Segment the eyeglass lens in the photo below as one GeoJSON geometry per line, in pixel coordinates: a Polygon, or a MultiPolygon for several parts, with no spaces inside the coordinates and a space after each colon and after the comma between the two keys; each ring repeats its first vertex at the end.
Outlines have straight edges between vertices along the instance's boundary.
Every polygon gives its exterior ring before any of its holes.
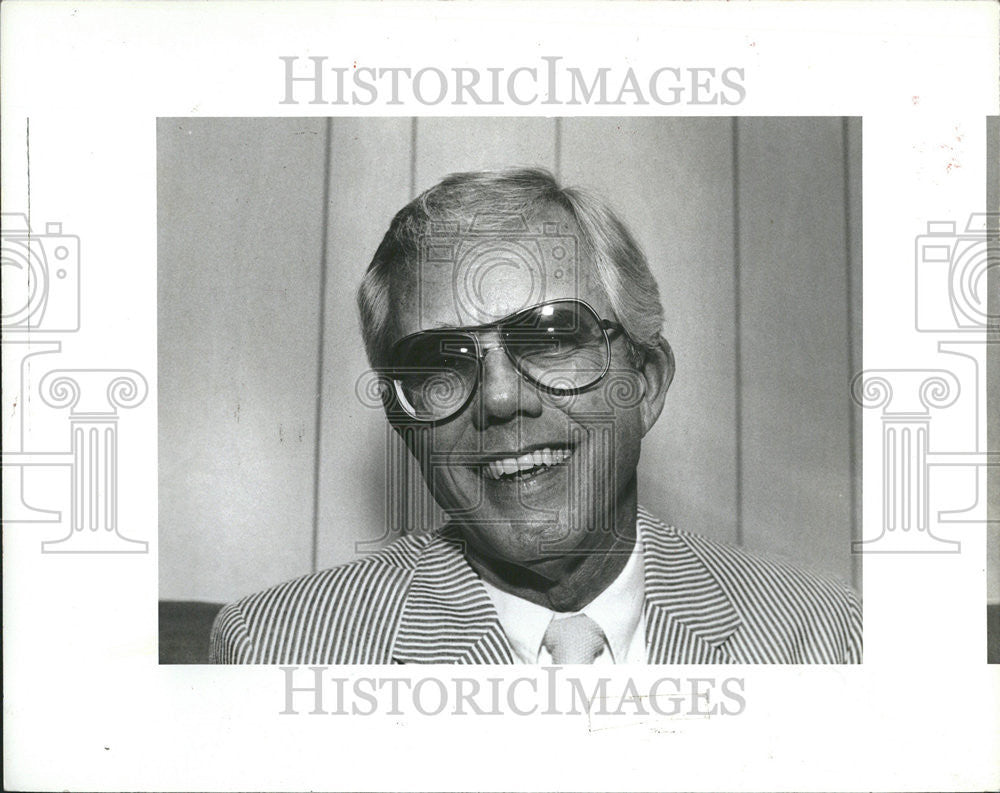
{"type": "MultiPolygon", "coordinates": [[[[555,392],[573,392],[589,387],[602,378],[609,364],[608,342],[598,318],[589,307],[579,302],[568,300],[545,304],[522,311],[496,324],[504,350],[521,374],[539,386],[555,392]]],[[[474,330],[433,330],[406,339],[395,351],[394,384],[399,403],[410,416],[422,421],[439,421],[461,410],[476,388],[479,375],[479,348],[474,330]]]]}

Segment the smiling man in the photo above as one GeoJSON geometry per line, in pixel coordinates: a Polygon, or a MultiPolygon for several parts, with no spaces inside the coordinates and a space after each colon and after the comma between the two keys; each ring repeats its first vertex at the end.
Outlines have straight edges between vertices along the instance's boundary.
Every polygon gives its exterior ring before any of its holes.
{"type": "Polygon", "coordinates": [[[656,283],[633,236],[604,203],[582,191],[561,188],[545,170],[522,169],[452,175],[407,205],[395,217],[362,281],[358,298],[367,355],[381,377],[386,418],[401,435],[449,522],[436,531],[404,538],[378,554],[280,585],[226,607],[216,620],[210,653],[221,663],[843,663],[860,661],[861,607],[851,591],[832,581],[667,527],[638,505],[636,471],[643,437],[659,418],[674,372],[673,354],[660,333],[662,314],[656,283]]]}

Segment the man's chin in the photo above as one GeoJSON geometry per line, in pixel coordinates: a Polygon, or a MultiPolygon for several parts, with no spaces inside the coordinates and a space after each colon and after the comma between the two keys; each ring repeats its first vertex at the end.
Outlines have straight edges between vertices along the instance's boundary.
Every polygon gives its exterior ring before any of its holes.
{"type": "Polygon", "coordinates": [[[518,566],[547,577],[555,576],[556,571],[565,571],[569,559],[588,555],[588,538],[583,534],[575,532],[563,523],[554,521],[511,521],[505,524],[498,521],[472,528],[473,550],[490,559],[494,564],[518,566]]]}
{"type": "Polygon", "coordinates": [[[473,548],[473,565],[479,567],[486,566],[502,579],[539,591],[543,591],[563,580],[569,570],[579,561],[579,557],[553,553],[545,554],[540,553],[537,548],[528,553],[524,548],[515,551],[504,549],[491,549],[486,553],[482,553],[473,548]]]}

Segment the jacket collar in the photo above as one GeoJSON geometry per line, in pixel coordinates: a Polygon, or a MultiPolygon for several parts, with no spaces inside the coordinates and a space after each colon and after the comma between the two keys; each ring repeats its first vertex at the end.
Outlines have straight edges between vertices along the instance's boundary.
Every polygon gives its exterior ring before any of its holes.
{"type": "Polygon", "coordinates": [[[478,576],[465,559],[464,542],[456,527],[448,525],[427,545],[417,563],[403,608],[392,654],[393,662],[404,663],[482,664],[514,663],[514,655],[491,599],[478,576]]]}
{"type": "MultiPolygon", "coordinates": [[[[448,524],[425,547],[417,563],[401,615],[392,654],[393,661],[402,663],[513,664],[514,654],[492,602],[482,582],[465,559],[463,541],[457,528],[448,524]]],[[[717,663],[735,660],[726,646],[743,622],[724,590],[701,558],[681,534],[663,524],[640,506],[637,515],[638,536],[643,545],[647,661],[652,664],[685,663],[717,663]]]]}
{"type": "Polygon", "coordinates": [[[684,663],[717,663],[735,660],[725,646],[743,623],[732,602],[703,560],[681,534],[663,524],[640,506],[637,515],[637,535],[644,544],[646,641],[648,663],[653,664],[684,663]]]}

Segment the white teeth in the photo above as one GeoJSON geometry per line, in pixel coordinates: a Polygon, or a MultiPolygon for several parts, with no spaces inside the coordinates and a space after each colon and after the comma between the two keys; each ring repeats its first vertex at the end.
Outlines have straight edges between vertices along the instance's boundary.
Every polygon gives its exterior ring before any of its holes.
{"type": "Polygon", "coordinates": [[[485,468],[485,472],[490,479],[498,479],[502,476],[530,470],[535,467],[544,466],[551,467],[564,462],[572,453],[567,449],[555,449],[545,448],[526,453],[518,457],[505,458],[489,462],[485,468]]]}

